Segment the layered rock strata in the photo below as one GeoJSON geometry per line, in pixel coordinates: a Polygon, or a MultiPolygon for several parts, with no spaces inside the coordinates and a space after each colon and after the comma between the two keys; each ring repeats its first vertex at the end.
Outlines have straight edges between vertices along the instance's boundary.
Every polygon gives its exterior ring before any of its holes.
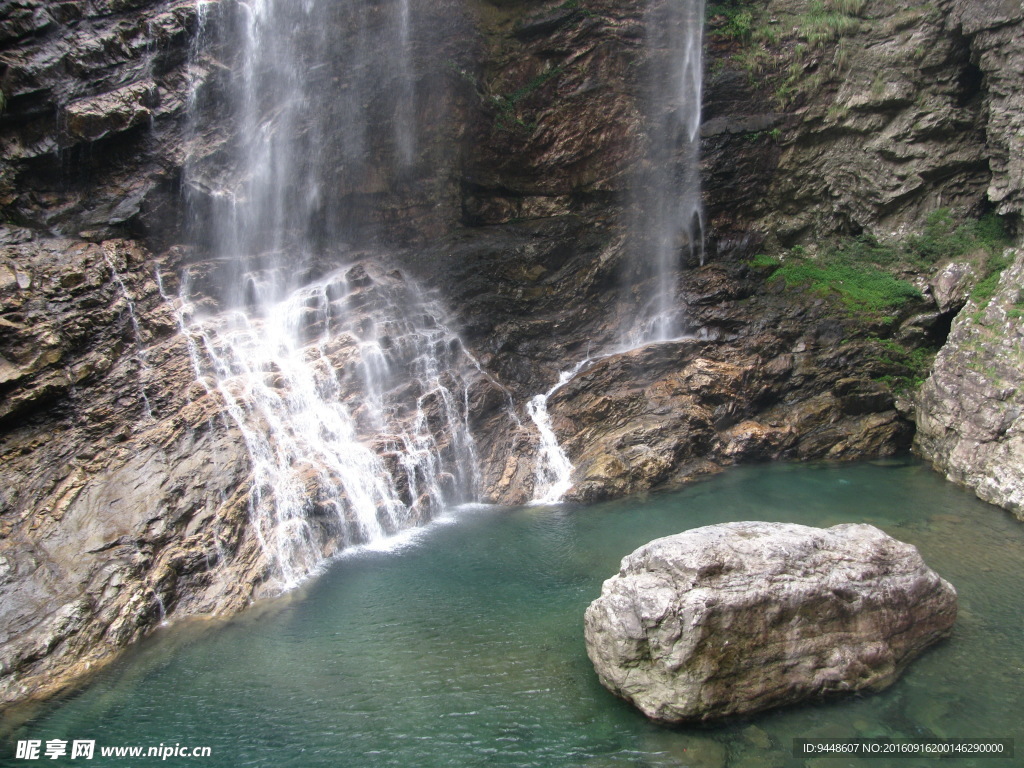
{"type": "Polygon", "coordinates": [[[197,384],[186,338],[179,333],[174,305],[160,294],[156,269],[167,274],[172,288],[180,252],[155,263],[137,243],[120,240],[95,244],[64,240],[39,240],[3,249],[0,259],[2,402],[0,454],[4,480],[0,506],[0,702],[48,693],[144,634],[173,613],[223,613],[247,605],[266,577],[266,563],[248,523],[249,461],[242,437],[222,415],[222,402],[197,384]]]}
{"type": "Polygon", "coordinates": [[[831,694],[881,689],[894,682],[907,664],[925,648],[951,633],[957,610],[955,589],[925,565],[916,549],[869,525],[855,524],[822,529],[779,523],[744,522],[708,526],[650,542],[622,560],[621,572],[604,583],[601,596],[586,610],[585,633],[588,653],[604,686],[659,722],[701,722],[747,714],[831,694]]]}
{"type": "MultiPolygon", "coordinates": [[[[260,521],[260,497],[273,502],[277,487],[258,486],[251,429],[267,415],[252,398],[263,387],[281,399],[301,398],[287,372],[270,365],[220,379],[205,358],[221,323],[215,299],[202,288],[224,264],[190,261],[180,248],[154,257],[134,241],[114,240],[97,243],[53,239],[0,248],[0,428],[0,463],[4,477],[0,507],[0,703],[47,695],[104,661],[173,615],[227,615],[282,589],[281,554],[266,542],[291,520],[260,521]],[[184,304],[203,307],[209,319],[190,316],[185,330],[184,304]],[[183,270],[190,276],[188,288],[178,285],[183,270]]],[[[307,356],[324,361],[319,371],[352,414],[357,438],[378,457],[378,468],[413,522],[429,521],[447,487],[430,489],[428,482],[452,483],[464,428],[481,436],[473,447],[482,467],[502,466],[507,446],[496,438],[512,431],[508,394],[467,357],[457,340],[431,318],[420,341],[403,335],[418,316],[397,316],[396,301],[411,315],[425,312],[399,270],[383,269],[364,258],[322,291],[335,300],[329,308],[308,303],[303,330],[307,356]],[[379,380],[377,396],[390,410],[382,426],[364,390],[363,328],[379,328],[380,366],[393,368],[396,380],[379,380]],[[426,378],[420,361],[430,343],[459,359],[463,368],[436,372],[455,394],[426,378]],[[435,478],[402,451],[425,453],[427,442],[442,470],[435,478]],[[451,420],[472,412],[472,423],[453,425],[451,420]]],[[[344,546],[362,543],[346,520],[337,478],[311,458],[294,466],[294,481],[300,483],[309,542],[294,542],[315,549],[302,578],[344,546]]]]}
{"type": "Polygon", "coordinates": [[[0,35],[4,112],[0,127],[0,203],[3,207],[5,232],[18,225],[40,232],[102,239],[147,231],[154,234],[180,230],[182,214],[180,188],[182,167],[190,148],[186,111],[193,87],[216,69],[212,61],[189,63],[192,40],[199,28],[201,4],[188,0],[143,0],[53,3],[25,0],[6,4],[0,16],[0,35]]]}
{"type": "Polygon", "coordinates": [[[955,319],[948,342],[938,354],[931,374],[917,396],[915,449],[951,480],[974,490],[980,498],[1007,508],[1024,521],[1024,400],[1020,391],[1024,366],[1024,297],[1020,291],[1024,281],[1024,251],[1011,251],[1013,262],[1003,273],[991,299],[970,301],[955,319]]]}

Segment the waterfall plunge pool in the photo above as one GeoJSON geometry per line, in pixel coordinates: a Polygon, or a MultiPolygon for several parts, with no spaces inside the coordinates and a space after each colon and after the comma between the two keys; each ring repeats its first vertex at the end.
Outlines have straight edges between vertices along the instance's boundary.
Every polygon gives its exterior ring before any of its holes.
{"type": "MultiPolygon", "coordinates": [[[[211,747],[211,757],[162,761],[165,766],[343,768],[467,766],[765,768],[883,766],[887,759],[793,758],[793,738],[893,737],[1010,738],[1024,751],[1024,611],[1024,525],[948,483],[918,462],[839,465],[773,465],[739,468],[679,491],[582,507],[462,508],[390,552],[368,550],[342,558],[303,589],[225,622],[186,621],[159,631],[78,690],[45,705],[5,737],[0,766],[30,765],[14,757],[17,740],[96,740],[95,758],[46,760],[49,765],[125,766],[157,762],[100,756],[100,746],[171,745],[211,747]],[[653,538],[711,523],[753,519],[823,525],[866,521],[919,548],[927,562],[959,591],[960,612],[953,636],[914,662],[896,685],[877,694],[782,710],[711,729],[657,727],[601,687],[584,652],[582,613],[626,554],[653,538]]],[[[929,765],[1001,766],[1022,764],[1004,758],[910,758],[893,762],[907,768],[929,765]]]]}

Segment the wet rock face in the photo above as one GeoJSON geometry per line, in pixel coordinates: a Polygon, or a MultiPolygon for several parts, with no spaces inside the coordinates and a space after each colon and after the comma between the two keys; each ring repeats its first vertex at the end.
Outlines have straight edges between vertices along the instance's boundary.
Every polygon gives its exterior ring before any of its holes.
{"type": "Polygon", "coordinates": [[[624,192],[630,163],[636,160],[641,118],[635,88],[644,56],[641,51],[644,32],[643,4],[613,0],[597,0],[584,7],[523,3],[518,8],[482,15],[482,25],[491,33],[487,67],[476,76],[477,107],[467,144],[463,182],[463,222],[476,226],[506,223],[517,219],[546,217],[608,209],[612,194],[624,192]]]}
{"type": "MultiPolygon", "coordinates": [[[[199,614],[226,615],[280,589],[279,565],[257,536],[252,449],[238,421],[227,414],[226,395],[258,388],[242,374],[220,383],[212,372],[198,381],[195,363],[204,353],[200,331],[180,332],[182,302],[201,303],[207,310],[211,343],[216,340],[217,298],[198,291],[180,296],[179,276],[184,270],[210,281],[224,265],[191,261],[182,248],[154,256],[133,240],[90,242],[51,239],[0,248],[0,542],[0,703],[47,695],[100,664],[168,618],[199,614]]],[[[324,361],[320,371],[353,414],[358,436],[378,457],[417,522],[424,522],[437,510],[437,499],[425,498],[423,468],[408,459],[409,442],[428,440],[443,468],[439,493],[446,495],[460,470],[473,474],[457,444],[466,435],[453,429],[452,412],[472,411],[478,461],[487,478],[503,471],[506,445],[495,438],[509,431],[508,395],[475,365],[441,317],[421,319],[426,311],[401,273],[367,261],[357,264],[308,299],[301,327],[311,355],[324,361]],[[378,381],[390,413],[386,431],[368,409],[361,348],[369,342],[365,328],[376,329],[382,365],[394,375],[378,381]],[[420,363],[428,349],[458,359],[460,367],[439,365],[433,382],[420,363]],[[326,339],[327,324],[337,331],[326,339]]],[[[316,563],[350,543],[336,509],[340,500],[323,473],[307,464],[303,493],[320,546],[316,563]]],[[[287,392],[286,372],[254,364],[254,375],[276,391],[287,392]]]]}
{"type": "Polygon", "coordinates": [[[249,462],[242,436],[220,417],[223,405],[197,385],[185,338],[178,334],[174,308],[161,294],[155,278],[159,269],[173,288],[181,253],[154,259],[135,242],[119,240],[95,244],[68,240],[41,240],[0,250],[2,409],[0,421],[0,677],[0,702],[47,694],[146,633],[170,614],[223,613],[247,605],[266,578],[266,563],[248,524],[249,462]]]}
{"type": "Polygon", "coordinates": [[[906,447],[911,433],[884,387],[864,377],[851,377],[831,359],[828,349],[794,351],[802,342],[769,335],[740,344],[695,340],[672,342],[600,360],[552,398],[549,408],[575,466],[569,498],[590,501],[685,481],[735,463],[785,458],[832,459],[887,455],[906,447]]]}
{"type": "Polygon", "coordinates": [[[5,228],[13,223],[72,236],[84,231],[97,240],[144,230],[167,237],[180,227],[180,173],[187,136],[185,112],[193,77],[200,82],[207,74],[206,63],[186,71],[190,40],[198,25],[197,4],[188,0],[134,0],[130,2],[22,2],[9,4],[1,11],[0,36],[6,49],[2,88],[6,102],[0,133],[0,204],[4,209],[5,228]]]}
{"type": "Polygon", "coordinates": [[[1024,404],[1021,393],[1021,362],[1024,357],[1024,333],[1021,326],[1021,286],[1024,279],[1024,252],[1014,251],[1014,263],[1004,271],[993,297],[982,309],[975,300],[967,303],[955,320],[947,343],[939,353],[931,374],[917,397],[915,449],[951,480],[973,489],[983,500],[1005,507],[1024,520],[1024,404]]]}
{"type": "Polygon", "coordinates": [[[895,681],[906,665],[928,646],[950,634],[957,613],[956,590],[925,565],[916,549],[868,525],[838,525],[826,530],[791,524],[744,522],[709,526],[653,541],[623,559],[620,573],[605,582],[601,594],[584,615],[587,651],[604,686],[659,722],[700,722],[752,713],[825,695],[882,689],[895,681]]]}
{"type": "MultiPolygon", "coordinates": [[[[554,432],[574,467],[569,499],[592,501],[682,482],[736,463],[782,459],[847,459],[891,455],[909,447],[913,429],[897,411],[891,393],[875,380],[889,372],[869,342],[855,339],[858,323],[825,302],[808,305],[777,283],[763,284],[757,271],[712,265],[688,271],[682,291],[690,304],[691,316],[711,337],[685,339],[603,356],[599,355],[547,401],[554,432]]],[[[504,501],[530,497],[530,470],[525,467],[503,479],[493,491],[504,501]]],[[[584,358],[586,349],[573,352],[584,358]]],[[[519,460],[528,464],[532,454],[519,460]]]]}
{"type": "MultiPolygon", "coordinates": [[[[235,0],[70,0],[58,3],[23,0],[0,8],[0,43],[6,48],[0,74],[4,105],[0,131],[0,241],[9,240],[12,223],[51,234],[97,240],[128,236],[146,238],[155,251],[195,236],[210,222],[201,221],[212,197],[235,184],[240,171],[233,147],[238,127],[233,111],[232,82],[240,73],[238,36],[249,7],[235,0]]],[[[378,170],[390,163],[377,141],[392,130],[391,116],[381,113],[376,101],[399,89],[393,81],[382,82],[369,108],[376,125],[368,138],[371,166],[354,168],[345,155],[344,131],[322,138],[315,149],[321,169],[330,169],[331,205],[319,213],[325,226],[353,230],[367,224],[387,226],[390,240],[419,239],[459,216],[458,188],[450,171],[460,148],[461,99],[453,90],[453,70],[469,68],[477,48],[476,36],[466,21],[464,4],[448,0],[431,0],[412,9],[412,58],[418,72],[416,111],[422,122],[415,159],[396,176],[384,178],[378,170]]],[[[360,48],[359,28],[343,5],[336,4],[327,29],[313,30],[334,42],[338,60],[307,67],[308,89],[313,95],[303,121],[291,128],[297,139],[313,132],[313,112],[333,111],[326,121],[344,127],[345,98],[319,99],[322,93],[344,94],[361,72],[342,57],[360,48]]],[[[380,10],[370,9],[362,27],[378,26],[380,10]]]]}

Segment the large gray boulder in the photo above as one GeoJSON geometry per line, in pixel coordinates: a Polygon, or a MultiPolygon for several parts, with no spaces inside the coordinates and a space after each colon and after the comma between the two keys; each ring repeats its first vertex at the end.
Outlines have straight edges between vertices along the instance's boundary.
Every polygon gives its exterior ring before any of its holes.
{"type": "Polygon", "coordinates": [[[950,634],[957,612],[955,589],[926,566],[916,549],[865,523],[840,525],[827,529],[780,523],[738,522],[704,527],[650,542],[622,560],[620,573],[604,582],[601,596],[585,611],[585,634],[588,653],[603,684],[657,722],[695,722],[746,714],[827,694],[880,689],[894,682],[906,664],[926,647],[950,634]]]}

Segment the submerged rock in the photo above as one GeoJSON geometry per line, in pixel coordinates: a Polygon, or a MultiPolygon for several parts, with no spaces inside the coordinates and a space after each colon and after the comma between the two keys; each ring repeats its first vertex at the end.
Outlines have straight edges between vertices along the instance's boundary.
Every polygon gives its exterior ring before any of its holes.
{"type": "Polygon", "coordinates": [[[619,573],[604,583],[601,596],[587,609],[585,620],[587,651],[603,684],[659,722],[695,722],[751,713],[827,694],[882,689],[895,681],[906,664],[928,646],[951,633],[957,610],[955,589],[926,566],[916,549],[867,524],[847,524],[825,529],[783,523],[741,522],[708,526],[650,542],[624,559],[619,573]]]}

